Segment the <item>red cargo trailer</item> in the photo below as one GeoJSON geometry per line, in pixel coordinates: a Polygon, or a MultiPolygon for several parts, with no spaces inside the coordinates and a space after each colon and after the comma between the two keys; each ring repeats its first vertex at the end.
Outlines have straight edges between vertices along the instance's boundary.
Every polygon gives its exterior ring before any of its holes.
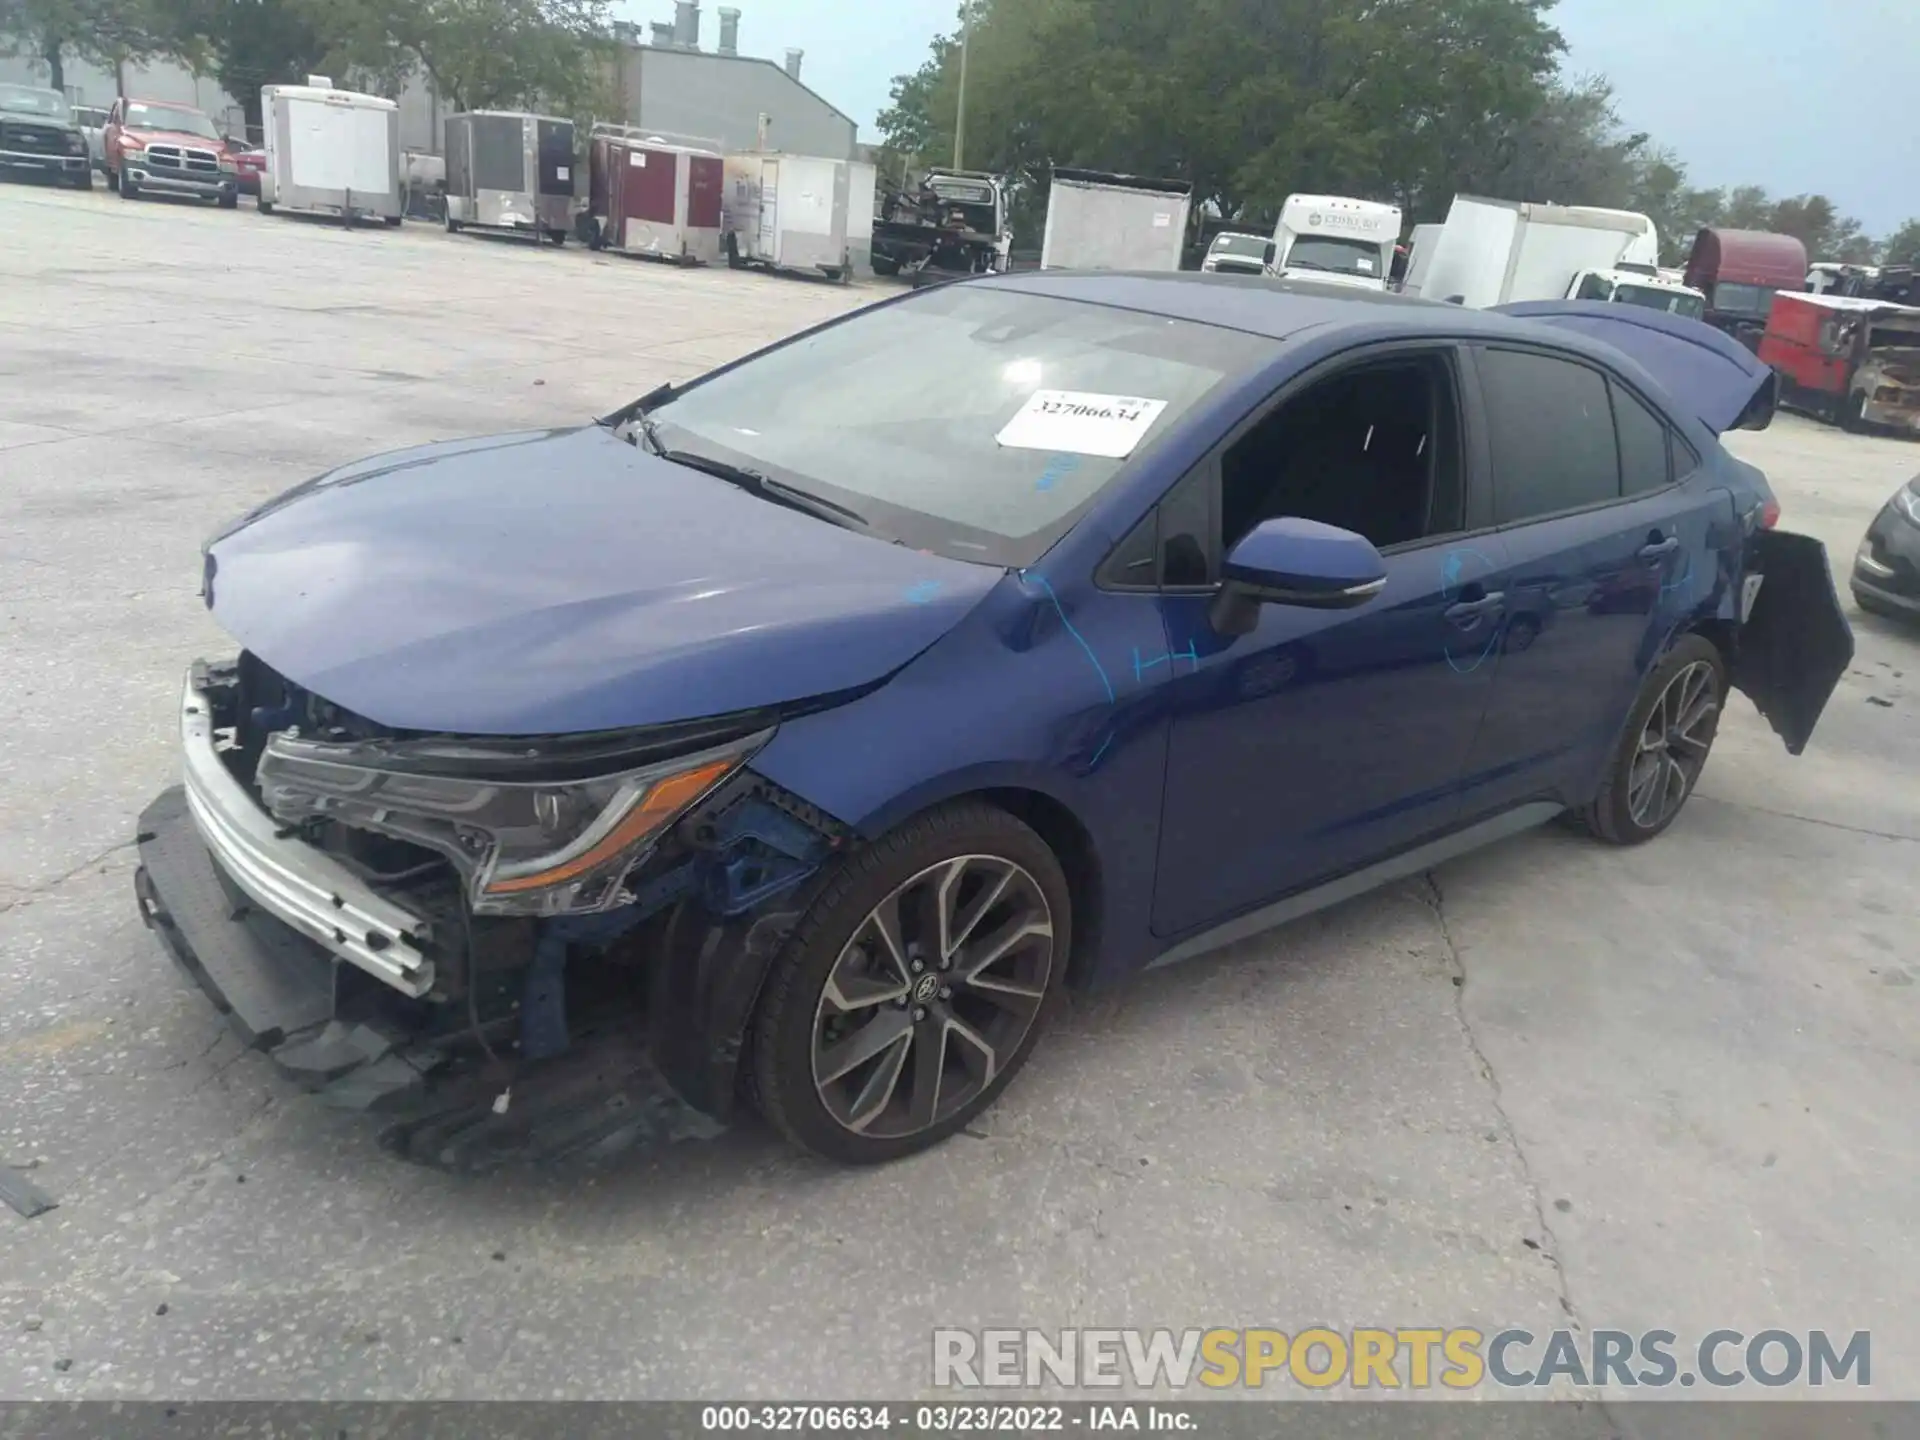
{"type": "Polygon", "coordinates": [[[1920,434],[1920,309],[1862,298],[1823,294],[1781,294],[1775,298],[1758,356],[1781,376],[1784,403],[1855,430],[1882,426],[1920,434]]]}
{"type": "Polygon", "coordinates": [[[589,142],[589,205],[580,227],[583,238],[596,249],[613,249],[691,264],[712,264],[720,259],[724,166],[721,153],[636,132],[596,130],[589,142]]]}

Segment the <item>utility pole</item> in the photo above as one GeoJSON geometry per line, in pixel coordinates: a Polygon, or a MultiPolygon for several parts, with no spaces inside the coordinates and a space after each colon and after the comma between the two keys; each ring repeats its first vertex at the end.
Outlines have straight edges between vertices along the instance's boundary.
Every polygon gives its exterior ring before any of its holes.
{"type": "Polygon", "coordinates": [[[972,5],[971,0],[963,0],[961,11],[962,26],[961,31],[959,78],[953,164],[955,171],[963,168],[968,50],[972,5]]]}

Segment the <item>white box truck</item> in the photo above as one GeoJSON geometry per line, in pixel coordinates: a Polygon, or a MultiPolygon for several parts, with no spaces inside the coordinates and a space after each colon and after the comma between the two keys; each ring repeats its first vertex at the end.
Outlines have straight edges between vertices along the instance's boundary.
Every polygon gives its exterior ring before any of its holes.
{"type": "Polygon", "coordinates": [[[1180,269],[1191,199],[1191,186],[1187,182],[1151,179],[1085,170],[1056,168],[1053,172],[1041,253],[1041,269],[1176,271],[1180,269]]]}
{"type": "Polygon", "coordinates": [[[1324,282],[1378,290],[1386,290],[1403,219],[1397,206],[1344,197],[1290,194],[1285,201],[1273,236],[1275,247],[1274,272],[1282,278],[1324,282]]]}
{"type": "Polygon", "coordinates": [[[774,269],[824,274],[841,282],[870,267],[876,184],[875,167],[861,162],[762,152],[746,152],[726,155],[722,209],[723,251],[735,269],[755,264],[774,269]]]}
{"type": "Polygon", "coordinates": [[[337,215],[347,219],[377,217],[397,227],[404,212],[398,106],[393,100],[334,88],[326,76],[310,76],[308,85],[266,85],[261,92],[266,155],[258,206],[264,214],[277,209],[310,214],[337,215]]]}
{"type": "Polygon", "coordinates": [[[1604,271],[1637,274],[1650,287],[1663,285],[1657,275],[1658,236],[1646,215],[1605,209],[1497,200],[1456,195],[1440,235],[1431,244],[1432,256],[1406,292],[1480,309],[1520,301],[1576,298],[1588,277],[1604,271]]]}

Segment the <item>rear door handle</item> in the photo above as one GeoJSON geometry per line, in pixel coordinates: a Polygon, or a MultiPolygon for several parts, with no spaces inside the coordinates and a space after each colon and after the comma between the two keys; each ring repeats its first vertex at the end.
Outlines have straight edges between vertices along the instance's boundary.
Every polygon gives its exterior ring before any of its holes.
{"type": "Polygon", "coordinates": [[[1462,628],[1472,628],[1481,618],[1497,612],[1504,604],[1504,592],[1493,592],[1473,600],[1459,602],[1448,607],[1443,613],[1447,620],[1462,628]]]}
{"type": "Polygon", "coordinates": [[[1655,560],[1671,554],[1680,548],[1681,542],[1677,536],[1656,539],[1651,539],[1637,551],[1638,556],[1644,560],[1655,560]]]}

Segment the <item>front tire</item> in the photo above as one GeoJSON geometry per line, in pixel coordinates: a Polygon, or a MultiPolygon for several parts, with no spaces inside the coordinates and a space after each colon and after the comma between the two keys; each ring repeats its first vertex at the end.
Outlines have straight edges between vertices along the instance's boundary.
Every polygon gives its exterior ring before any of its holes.
{"type": "Polygon", "coordinates": [[[1029,1056],[1051,1002],[1063,985],[1071,942],[1071,898],[1058,860],[1040,836],[1013,815],[982,802],[959,802],[922,815],[846,861],[811,905],[774,963],[755,1015],[750,1063],[755,1099],[763,1115],[787,1140],[822,1157],[849,1164],[879,1163],[919,1152],[949,1137],[991,1105],[1029,1056]]]}
{"type": "Polygon", "coordinates": [[[1709,755],[1727,692],[1727,666],[1719,650],[1702,636],[1689,634],[1681,637],[1645,681],[1596,798],[1577,817],[1594,836],[1611,844],[1632,845],[1650,840],[1670,826],[1693,791],[1709,755]]]}
{"type": "Polygon", "coordinates": [[[217,199],[218,208],[226,210],[235,210],[238,206],[238,196],[237,191],[222,192],[217,199]]]}
{"type": "Polygon", "coordinates": [[[140,193],[137,183],[129,176],[123,174],[120,178],[117,189],[121,200],[132,200],[137,199],[140,193]]]}

